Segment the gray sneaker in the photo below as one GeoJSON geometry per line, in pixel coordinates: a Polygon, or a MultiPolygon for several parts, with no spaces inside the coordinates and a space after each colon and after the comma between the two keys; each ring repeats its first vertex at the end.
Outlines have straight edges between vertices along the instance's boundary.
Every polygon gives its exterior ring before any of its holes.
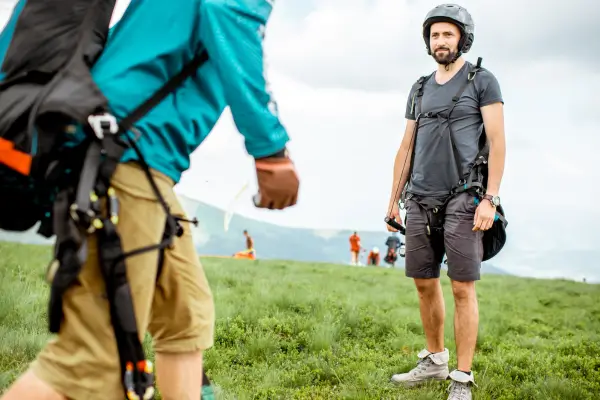
{"type": "Polygon", "coordinates": [[[449,377],[452,381],[448,389],[449,395],[447,400],[472,400],[471,386],[476,386],[474,380],[474,374],[472,371],[470,375],[463,372],[457,370],[453,370],[449,375],[449,377]]]}
{"type": "Polygon", "coordinates": [[[402,384],[408,386],[412,386],[431,380],[435,380],[442,381],[447,379],[449,374],[448,364],[449,358],[449,352],[447,348],[442,352],[438,353],[432,353],[425,349],[418,353],[419,360],[416,367],[406,373],[392,375],[391,382],[397,384],[402,384]]]}

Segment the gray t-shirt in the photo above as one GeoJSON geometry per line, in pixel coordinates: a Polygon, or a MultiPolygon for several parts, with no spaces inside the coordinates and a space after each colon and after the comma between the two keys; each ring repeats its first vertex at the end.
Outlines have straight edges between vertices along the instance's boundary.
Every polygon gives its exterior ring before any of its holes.
{"type": "MultiPolygon", "coordinates": [[[[446,195],[470,169],[480,148],[480,140],[483,130],[483,119],[479,108],[497,102],[503,102],[502,94],[497,80],[491,72],[483,68],[476,74],[474,81],[467,86],[452,112],[450,120],[453,140],[457,149],[462,167],[461,176],[457,174],[452,145],[449,139],[448,122],[446,118],[420,118],[415,150],[414,164],[407,191],[420,196],[436,197],[446,195]]],[[[417,88],[417,82],[412,86],[407,103],[405,118],[415,120],[419,112],[448,111],[454,97],[467,79],[472,64],[466,61],[460,71],[443,85],[437,84],[434,73],[425,84],[422,99],[422,111],[418,109],[418,96],[415,97],[413,110],[413,96],[417,88]]]]}

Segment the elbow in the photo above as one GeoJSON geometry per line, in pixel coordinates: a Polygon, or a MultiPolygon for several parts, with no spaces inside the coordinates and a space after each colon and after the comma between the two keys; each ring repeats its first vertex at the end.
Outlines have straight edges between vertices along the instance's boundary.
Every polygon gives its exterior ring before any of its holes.
{"type": "Polygon", "coordinates": [[[245,19],[247,18],[260,20],[265,24],[265,16],[267,19],[273,9],[269,1],[259,1],[257,5],[253,7],[241,4],[242,2],[227,0],[202,0],[202,7],[206,13],[215,14],[232,14],[240,16],[245,19]]]}
{"type": "Polygon", "coordinates": [[[228,7],[227,4],[228,4],[228,0],[204,0],[202,3],[202,7],[203,7],[208,10],[220,10],[228,7]]]}
{"type": "Polygon", "coordinates": [[[503,133],[499,133],[494,135],[490,135],[488,140],[489,140],[490,151],[496,152],[497,151],[504,151],[505,147],[505,141],[503,133]]]}
{"type": "Polygon", "coordinates": [[[239,9],[239,6],[236,7],[231,0],[202,0],[202,13],[207,16],[209,20],[228,21],[233,21],[239,12],[244,11],[239,9]]]}

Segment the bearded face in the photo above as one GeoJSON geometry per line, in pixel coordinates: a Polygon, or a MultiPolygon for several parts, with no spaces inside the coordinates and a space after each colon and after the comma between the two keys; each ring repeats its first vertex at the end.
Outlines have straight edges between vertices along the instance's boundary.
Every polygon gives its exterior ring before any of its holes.
{"type": "Polygon", "coordinates": [[[458,47],[460,39],[460,30],[456,25],[446,22],[438,22],[431,25],[430,38],[430,45],[432,56],[437,63],[443,65],[448,65],[453,62],[458,52],[458,47]]]}

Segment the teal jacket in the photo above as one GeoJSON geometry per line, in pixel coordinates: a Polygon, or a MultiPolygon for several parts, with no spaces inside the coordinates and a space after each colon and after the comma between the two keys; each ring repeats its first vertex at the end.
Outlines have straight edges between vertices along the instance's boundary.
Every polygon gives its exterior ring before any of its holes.
{"type": "MultiPolygon", "coordinates": [[[[141,151],[150,167],[162,172],[177,182],[190,165],[190,155],[206,138],[228,105],[237,127],[244,137],[247,152],[255,158],[274,154],[283,148],[288,140],[287,132],[278,117],[276,104],[269,91],[265,75],[262,43],[266,24],[272,10],[272,0],[132,0],[120,21],[112,27],[105,49],[92,71],[94,79],[109,101],[110,108],[117,118],[123,118],[175,74],[203,48],[207,50],[210,59],[199,70],[196,76],[187,80],[179,89],[167,98],[134,126],[142,133],[139,143],[141,151]]],[[[136,159],[135,152],[127,150],[123,161],[136,159]]]]}
{"type": "MultiPolygon", "coordinates": [[[[206,138],[228,105],[236,126],[245,139],[245,148],[250,155],[256,158],[275,154],[284,148],[289,139],[287,133],[278,116],[276,104],[268,88],[264,69],[263,42],[266,23],[271,13],[273,0],[132,0],[122,18],[111,28],[104,51],[92,69],[93,79],[107,99],[112,113],[119,119],[124,118],[180,70],[197,54],[206,49],[209,59],[199,71],[134,125],[141,134],[137,144],[149,166],[167,175],[176,182],[190,165],[190,155],[206,138]]],[[[12,35],[18,14],[25,2],[21,0],[15,7],[15,12],[0,37],[0,53],[4,56],[12,35]]],[[[136,160],[136,153],[131,149],[124,154],[122,161],[136,160]]],[[[72,145],[82,138],[83,133],[79,131],[66,145],[72,145]]]]}

